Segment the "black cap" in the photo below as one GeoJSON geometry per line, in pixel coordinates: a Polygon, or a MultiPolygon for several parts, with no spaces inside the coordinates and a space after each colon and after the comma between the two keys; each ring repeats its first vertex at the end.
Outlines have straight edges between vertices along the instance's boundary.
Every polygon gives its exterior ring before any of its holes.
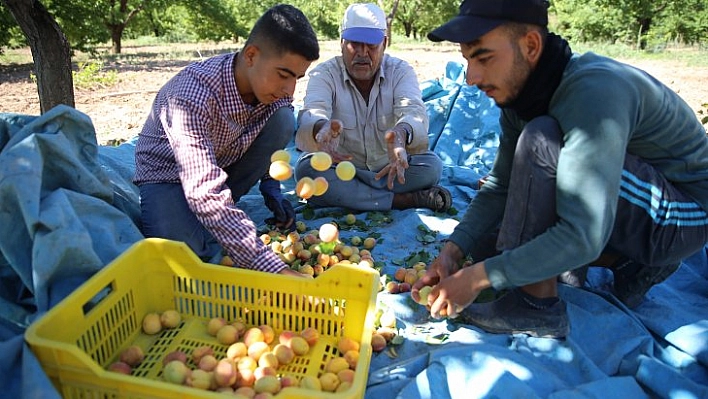
{"type": "Polygon", "coordinates": [[[446,41],[457,43],[468,43],[477,39],[505,22],[515,22],[532,24],[546,27],[548,23],[548,12],[549,2],[545,0],[464,0],[460,6],[459,14],[427,35],[428,39],[435,42],[446,41]]]}

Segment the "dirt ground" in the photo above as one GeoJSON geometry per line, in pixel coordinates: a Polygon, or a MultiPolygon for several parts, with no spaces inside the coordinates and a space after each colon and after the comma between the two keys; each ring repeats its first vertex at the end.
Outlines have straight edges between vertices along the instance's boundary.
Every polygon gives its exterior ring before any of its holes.
{"type": "MultiPolygon", "coordinates": [[[[117,71],[117,83],[107,87],[99,85],[90,89],[75,89],[76,108],[91,117],[95,127],[99,144],[110,144],[132,138],[138,134],[148,113],[155,94],[162,85],[187,64],[220,52],[234,51],[237,46],[231,45],[196,47],[192,45],[183,45],[178,49],[186,55],[177,59],[165,56],[165,52],[174,53],[175,48],[143,47],[125,47],[120,61],[104,62],[104,68],[117,71]]],[[[689,66],[678,58],[667,61],[625,61],[649,72],[678,93],[694,110],[699,119],[705,116],[708,99],[708,66],[699,67],[689,66]]],[[[30,78],[32,70],[31,64],[0,65],[0,113],[8,112],[35,115],[40,114],[36,85],[30,78]]],[[[420,81],[442,77],[448,61],[463,61],[456,46],[448,44],[432,44],[424,43],[419,45],[395,45],[387,50],[389,54],[403,58],[412,64],[420,81]]],[[[339,53],[338,41],[322,43],[320,62],[339,53]]],[[[307,82],[306,76],[298,84],[295,95],[295,104],[302,102],[307,82]]],[[[29,50],[24,50],[30,60],[29,50]]]]}

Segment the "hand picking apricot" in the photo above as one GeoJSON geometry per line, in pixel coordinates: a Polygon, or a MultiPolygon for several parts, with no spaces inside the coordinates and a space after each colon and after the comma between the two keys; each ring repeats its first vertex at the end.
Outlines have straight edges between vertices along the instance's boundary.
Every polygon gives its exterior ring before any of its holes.
{"type": "Polygon", "coordinates": [[[310,160],[311,167],[318,171],[325,171],[330,168],[331,164],[332,164],[332,160],[331,156],[327,153],[322,151],[314,152],[310,160]]]}
{"type": "Polygon", "coordinates": [[[419,291],[419,298],[417,302],[422,305],[427,306],[428,304],[428,297],[433,288],[432,286],[423,286],[419,291]]]}

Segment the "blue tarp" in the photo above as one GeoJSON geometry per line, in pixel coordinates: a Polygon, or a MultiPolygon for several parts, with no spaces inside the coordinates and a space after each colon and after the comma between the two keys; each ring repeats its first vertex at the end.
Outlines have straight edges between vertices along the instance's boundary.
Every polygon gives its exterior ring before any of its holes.
{"type": "MultiPolygon", "coordinates": [[[[559,293],[567,303],[572,331],[565,341],[493,334],[449,320],[431,320],[424,308],[413,303],[408,294],[379,294],[379,303],[395,311],[403,343],[396,347],[397,358],[381,351],[372,358],[365,398],[472,398],[476,397],[575,398],[708,398],[708,257],[705,250],[689,257],[670,279],[652,289],[644,303],[631,311],[607,293],[612,274],[601,268],[591,268],[586,289],[562,286],[559,293]]],[[[142,237],[139,230],[138,192],[130,181],[134,168],[133,141],[117,147],[98,147],[90,118],[69,107],[58,107],[41,116],[0,114],[0,347],[0,382],[5,398],[59,398],[22,336],[26,327],[89,277],[142,237]]],[[[454,207],[462,212],[475,193],[478,179],[490,169],[498,141],[498,109],[482,92],[464,85],[461,65],[450,63],[444,79],[423,82],[421,87],[431,116],[430,132],[431,146],[445,161],[443,184],[454,193],[454,207]]],[[[450,235],[459,218],[421,210],[391,211],[391,222],[376,228],[381,237],[372,255],[385,265],[383,272],[392,274],[400,260],[422,249],[435,255],[440,240],[450,235]],[[418,240],[420,224],[435,232],[437,242],[426,244],[418,240]]],[[[270,216],[255,188],[238,203],[258,224],[270,216]]],[[[316,218],[305,222],[312,228],[332,219],[330,214],[318,212],[316,218]]],[[[362,235],[355,230],[344,230],[341,236],[362,235]]],[[[292,193],[293,181],[288,181],[285,188],[292,193]]]]}

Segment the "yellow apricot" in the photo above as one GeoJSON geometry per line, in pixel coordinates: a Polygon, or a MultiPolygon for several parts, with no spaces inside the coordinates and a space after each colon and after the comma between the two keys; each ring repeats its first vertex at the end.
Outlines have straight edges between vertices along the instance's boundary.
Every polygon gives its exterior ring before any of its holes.
{"type": "Polygon", "coordinates": [[[351,162],[347,161],[344,161],[339,163],[336,167],[335,171],[338,178],[343,181],[347,181],[351,180],[355,176],[356,170],[355,166],[351,162]]]}
{"type": "Polygon", "coordinates": [[[274,179],[279,181],[283,181],[288,179],[292,176],[293,170],[289,163],[281,160],[277,160],[272,162],[269,168],[269,175],[274,179]]]}
{"type": "Polygon", "coordinates": [[[304,199],[308,199],[314,195],[315,191],[315,183],[313,179],[309,177],[303,177],[297,182],[295,191],[298,196],[304,199]]]}
{"type": "Polygon", "coordinates": [[[331,156],[327,153],[322,151],[314,152],[310,160],[310,165],[311,163],[312,168],[318,171],[325,171],[331,167],[332,161],[331,156]]]}
{"type": "Polygon", "coordinates": [[[329,183],[328,182],[324,177],[320,176],[314,179],[315,187],[315,191],[313,195],[318,196],[322,195],[323,194],[327,191],[329,183]]]}
{"type": "Polygon", "coordinates": [[[290,155],[286,150],[282,149],[274,152],[271,156],[270,161],[273,162],[281,160],[279,161],[284,161],[287,163],[289,163],[291,159],[290,155]]]}

